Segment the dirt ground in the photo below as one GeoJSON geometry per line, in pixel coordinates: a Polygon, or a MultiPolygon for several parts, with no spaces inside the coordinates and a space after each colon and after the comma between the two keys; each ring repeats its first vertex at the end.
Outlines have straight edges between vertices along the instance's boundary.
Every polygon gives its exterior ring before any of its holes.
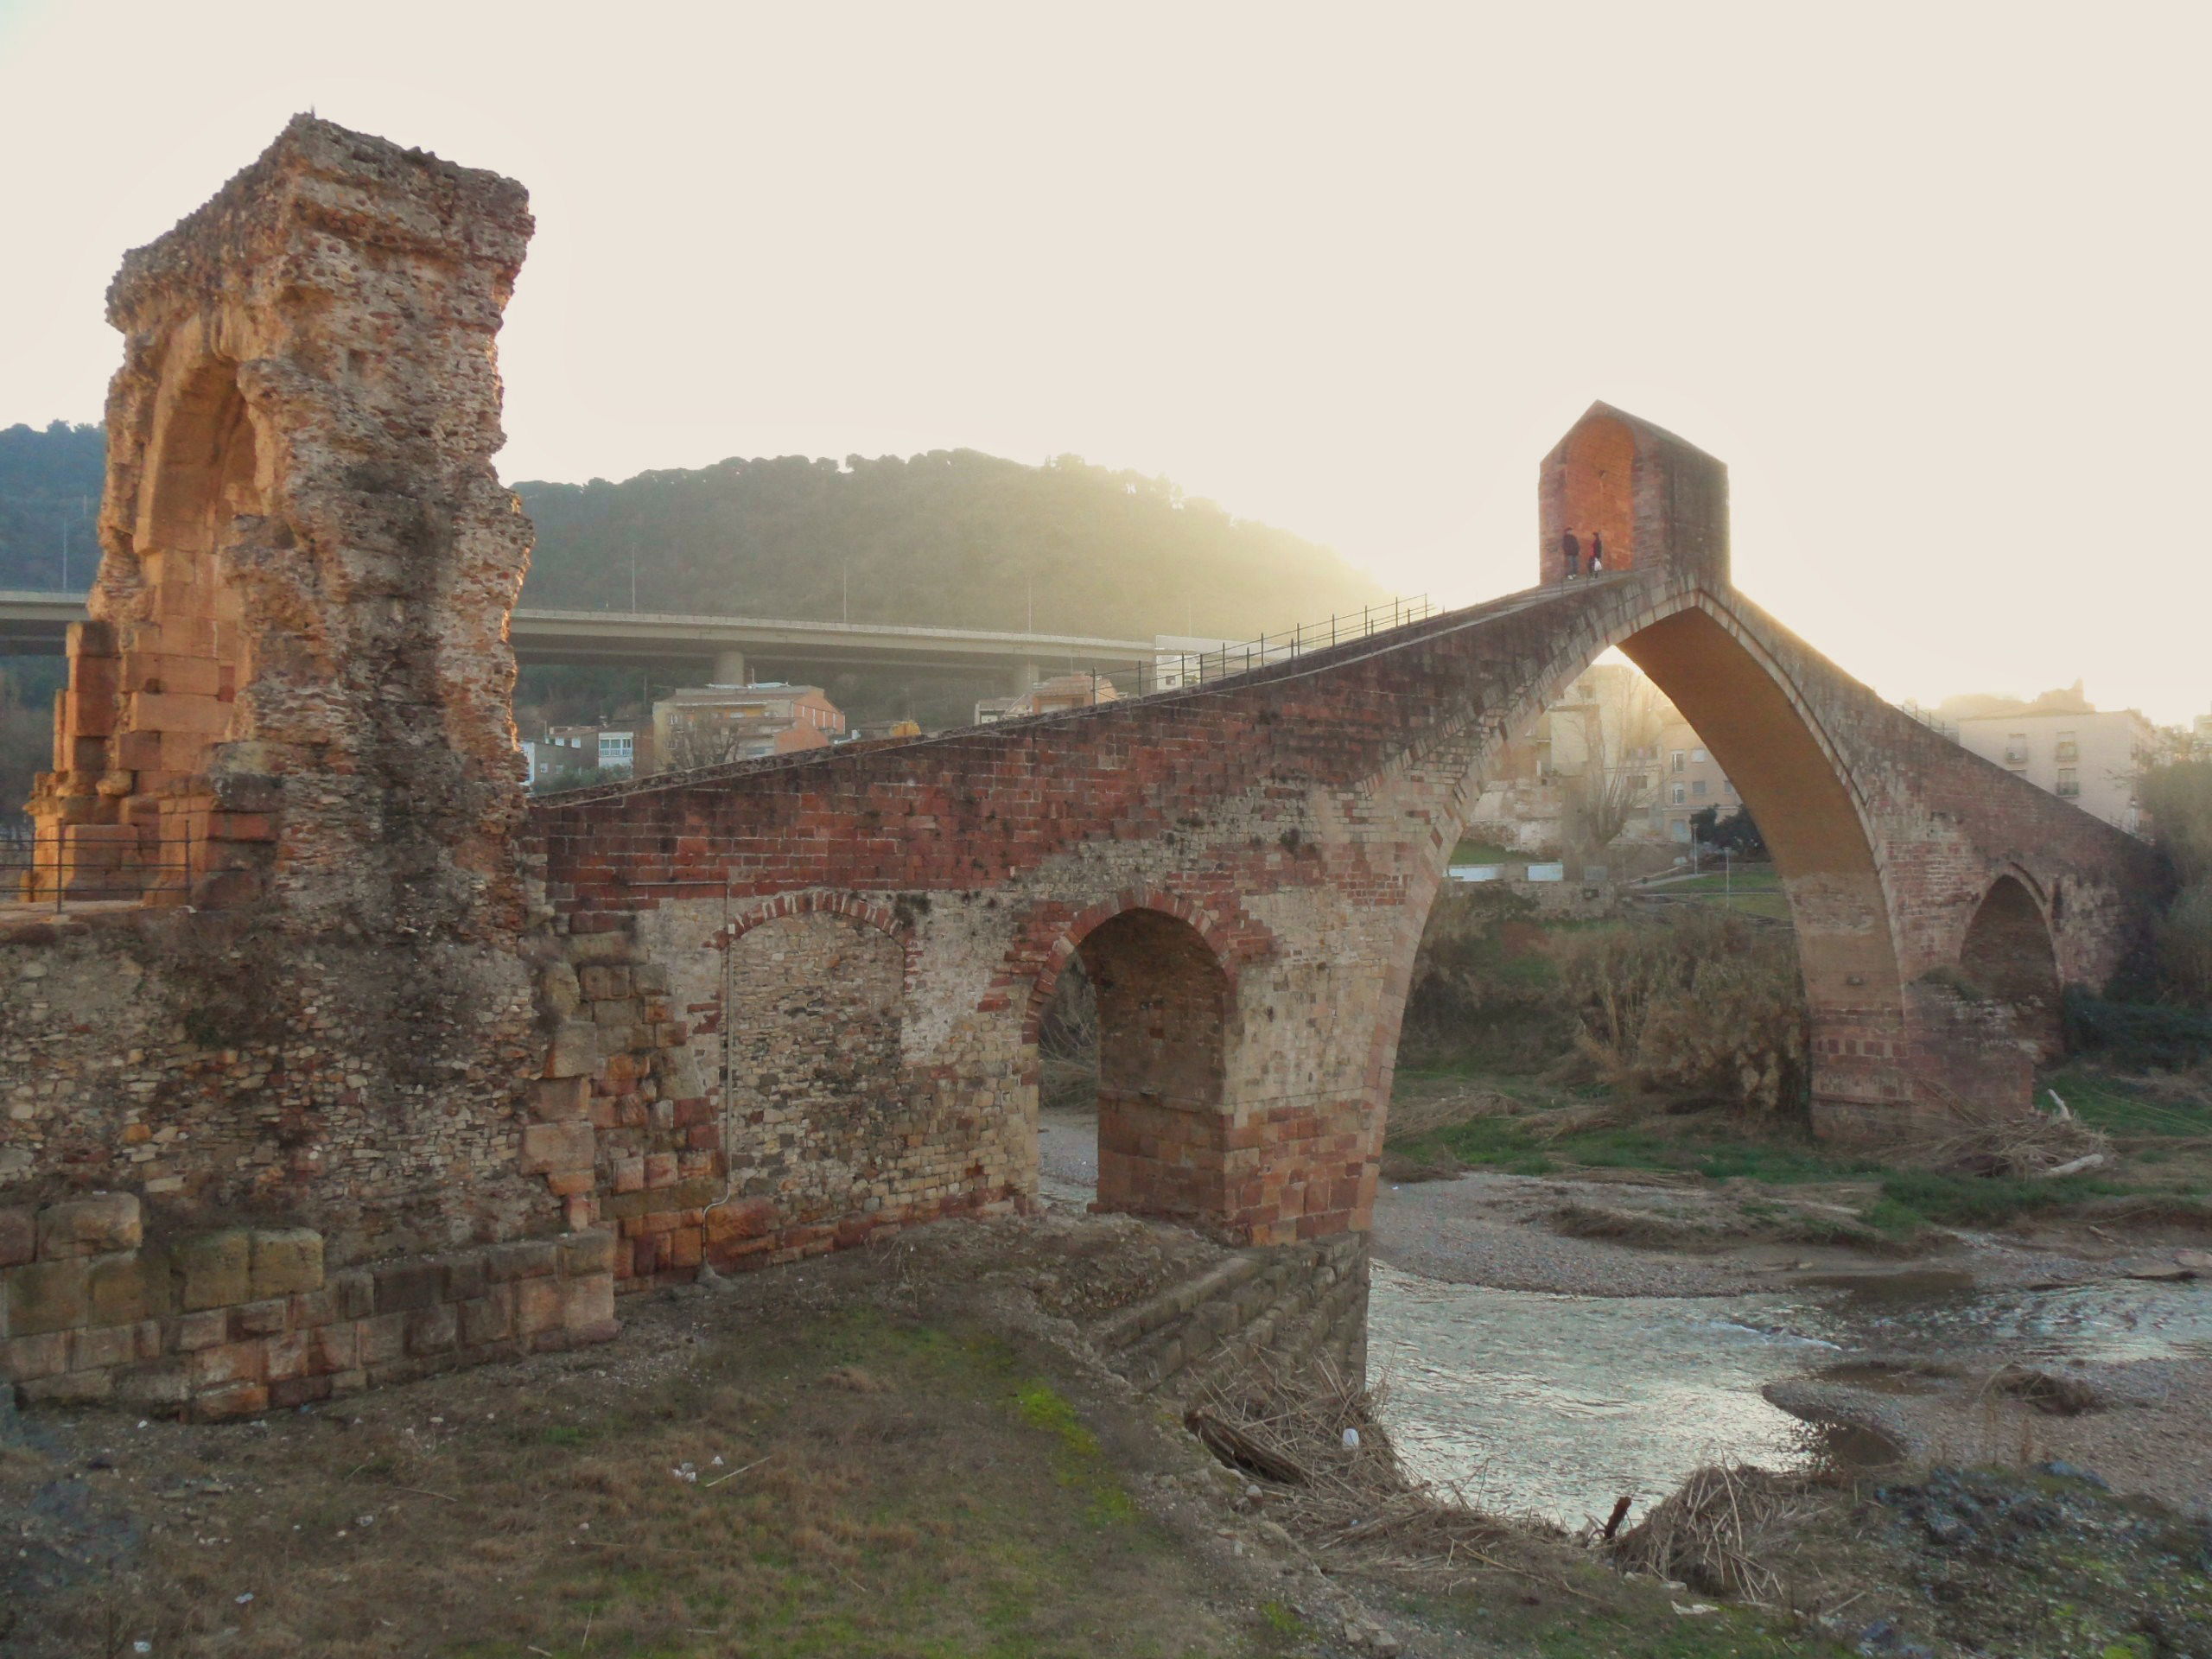
{"type": "MultiPolygon", "coordinates": [[[[1294,1489],[1223,1466],[1169,1411],[1136,1395],[1089,1350],[1086,1327],[1217,1258],[1217,1248],[1179,1230],[1057,1211],[1036,1220],[945,1224],[843,1256],[624,1303],[625,1334],[607,1346],[458,1375],[245,1425],[187,1426],[94,1410],[0,1420],[0,1650],[12,1656],[155,1655],[776,1656],[1403,1656],[1644,1659],[1862,1653],[2212,1654],[2212,1541],[2200,1523],[2067,1476],[1900,1470],[1789,1484],[1779,1521],[1751,1542],[1764,1574],[1756,1593],[1681,1549],[1624,1561],[1586,1540],[1379,1502],[1372,1519],[1321,1518],[1294,1489]],[[1411,1517],[1449,1545],[1382,1536],[1411,1517]]],[[[2122,1417],[2104,1407],[2067,1418],[2007,1395],[1999,1403],[2050,1427],[2031,1451],[2049,1459],[2069,1425],[2122,1417]]],[[[1872,1375],[1838,1382],[1890,1400],[1922,1385],[1872,1375]]]]}
{"type": "Polygon", "coordinates": [[[1294,1494],[1217,1462],[1180,1422],[1102,1367],[1080,1335],[1084,1325],[1194,1270],[1217,1252],[1191,1235],[1111,1217],[941,1224],[849,1255],[624,1303],[625,1333],[613,1344],[448,1376],[247,1424],[188,1426],[92,1409],[1,1419],[0,1650],[10,1656],[225,1655],[708,1656],[1250,1656],[1759,1655],[1834,1651],[1802,1618],[1777,1610],[1714,1608],[1687,1648],[1665,1584],[1621,1575],[1567,1541],[1478,1522],[1480,1553],[1409,1580],[1373,1568],[1394,1547],[1308,1535],[1294,1494]]]}

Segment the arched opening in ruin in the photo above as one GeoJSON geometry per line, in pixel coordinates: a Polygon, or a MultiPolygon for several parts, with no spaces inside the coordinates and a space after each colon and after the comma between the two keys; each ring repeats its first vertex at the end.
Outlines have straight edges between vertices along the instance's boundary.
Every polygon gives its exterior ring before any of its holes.
{"type": "Polygon", "coordinates": [[[110,625],[92,626],[72,654],[71,693],[60,713],[56,749],[67,768],[33,804],[53,877],[67,897],[183,901],[217,867],[207,846],[213,800],[206,779],[213,747],[238,734],[238,697],[250,676],[240,592],[224,569],[223,551],[264,513],[258,444],[233,363],[178,347],[153,402],[130,521],[124,526],[123,567],[100,575],[110,625]]]}
{"type": "Polygon", "coordinates": [[[1098,1210],[1191,1219],[1220,1217],[1225,1211],[1223,1108],[1229,998],[1228,976],[1204,937],[1190,924],[1160,911],[1135,907],[1108,918],[1085,936],[1058,977],[1039,1021],[1040,1120],[1047,1195],[1080,1186],[1091,1173],[1098,1210]],[[1084,1170],[1084,1117],[1095,1112],[1095,1167],[1084,1170]]]}
{"type": "Polygon", "coordinates": [[[2012,1032],[2037,1065],[2049,1064],[2063,1052],[2062,987],[2050,933],[2041,908],[2025,884],[2010,874],[1999,877],[1982,899],[1967,929],[1961,953],[1960,972],[1973,993],[1995,1000],[2008,1015],[2012,1032]]]}
{"type": "Polygon", "coordinates": [[[222,569],[221,551],[234,537],[238,519],[266,512],[257,480],[258,457],[254,431],[232,363],[209,358],[185,376],[161,415],[149,449],[146,480],[133,540],[149,603],[151,630],[137,630],[155,657],[124,676],[124,690],[163,698],[138,726],[162,733],[157,771],[166,779],[197,777],[206,771],[209,749],[231,734],[237,696],[246,678],[242,595],[222,569]]]}

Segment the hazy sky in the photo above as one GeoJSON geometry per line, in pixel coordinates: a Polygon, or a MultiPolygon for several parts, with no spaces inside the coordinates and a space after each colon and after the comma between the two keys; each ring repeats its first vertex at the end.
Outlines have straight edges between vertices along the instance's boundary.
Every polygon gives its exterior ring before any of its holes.
{"type": "Polygon", "coordinates": [[[1195,493],[1334,544],[1395,588],[1465,601],[1535,580],[1535,463],[1594,397],[1670,427],[1731,463],[1738,580],[1756,598],[1889,696],[2040,689],[2083,677],[2094,699],[2171,721],[2212,708],[2212,535],[2196,511],[2207,494],[2209,8],[2200,5],[1520,3],[1510,5],[775,5],[49,4],[0,3],[0,422],[96,419],[118,348],[100,304],[116,261],[202,200],[301,108],[524,181],[540,226],[505,333],[509,478],[608,478],[741,454],[889,453],[963,445],[1033,461],[1059,452],[1172,476],[1195,493]]]}

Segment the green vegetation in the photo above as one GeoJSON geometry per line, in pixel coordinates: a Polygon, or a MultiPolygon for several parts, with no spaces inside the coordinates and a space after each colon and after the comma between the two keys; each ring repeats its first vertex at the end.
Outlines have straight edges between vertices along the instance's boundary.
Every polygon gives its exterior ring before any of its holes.
{"type": "Polygon", "coordinates": [[[1796,1130],[1721,1111],[1643,1117],[1628,1122],[1587,1121],[1614,1091],[1585,1087],[1576,1098],[1508,1079],[1497,1080],[1497,1092],[1515,1094],[1535,1109],[1518,1116],[1487,1116],[1393,1140],[1390,1149],[1417,1162],[1436,1163],[1447,1156],[1462,1166],[1540,1176],[1577,1168],[1644,1169],[1781,1187],[1849,1182],[1866,1191],[1859,1220],[1891,1238],[1906,1238],[1930,1225],[1980,1229],[2000,1226],[2035,1215],[2064,1215],[2107,1198],[2155,1198],[2200,1210],[2208,1179],[2192,1149],[2212,1131],[2212,1096],[2163,1093],[2084,1065],[2051,1073],[2044,1081],[2088,1127],[2126,1138],[2131,1156],[2118,1168],[2083,1175],[2030,1179],[1933,1172],[1823,1148],[1796,1130]]]}
{"type": "Polygon", "coordinates": [[[1637,1090],[1747,1102],[1789,1116],[1802,1109],[1806,1022],[1791,935],[1699,906],[1614,922],[1541,922],[1530,899],[1488,884],[1446,888],[1433,906],[1415,965],[1402,1040],[1402,1063],[1410,1070],[1563,1075],[1577,1069],[1637,1090]]]}
{"type": "Polygon", "coordinates": [[[524,604],[628,609],[634,551],[638,607],[650,610],[902,622],[1009,629],[1036,629],[1129,638],[1194,632],[1241,638],[1352,608],[1382,595],[1333,552],[1281,530],[1237,518],[1163,479],[1109,470],[1065,455],[1036,467],[965,449],[901,457],[733,459],[696,470],[648,472],[622,483],[523,483],[516,486],[539,532],[524,604]]]}
{"type": "Polygon", "coordinates": [[[1402,1038],[1401,1063],[1415,1070],[1442,1068],[1528,1072],[1573,1052],[1575,1020],[1560,989],[1559,967],[1548,942],[1554,931],[1538,922],[1532,900],[1492,884],[1446,884],[1432,907],[1414,971],[1402,1038]]]}
{"type": "Polygon", "coordinates": [[[1881,1166],[1864,1160],[1823,1154],[1808,1140],[1745,1137],[1742,1122],[1730,1118],[1684,1128],[1665,1120],[1628,1125],[1601,1125],[1546,1138],[1529,1117],[1481,1117],[1419,1137],[1395,1147],[1415,1158],[1446,1150],[1466,1166],[1493,1167],[1512,1173],[1544,1174],[1571,1167],[1649,1169],[1694,1173],[1713,1180],[1742,1178],[1777,1185],[1868,1178],[1880,1174],[1881,1166]]]}
{"type": "Polygon", "coordinates": [[[1141,1515],[1133,1499],[1116,1478],[1097,1436],[1081,1421],[1071,1402],[1046,1382],[1033,1379],[1015,1389],[1014,1402],[1021,1419],[1031,1427],[1051,1433],[1059,1443],[1054,1459],[1055,1475],[1061,1484],[1081,1491],[1088,1500],[1090,1516],[1103,1522],[1127,1525],[1136,1522],[1141,1515]]]}
{"type": "Polygon", "coordinates": [[[1669,901],[1693,899],[1746,916],[1787,923],[1791,920],[1788,898],[1778,876],[1770,865],[1754,865],[1729,871],[1715,870],[1664,882],[1651,890],[1669,901]]]}
{"type": "Polygon", "coordinates": [[[1497,842],[1474,839],[1463,839],[1454,848],[1450,861],[1454,864],[1503,864],[1518,858],[1525,859],[1528,855],[1516,855],[1497,842]]]}
{"type": "MultiPolygon", "coordinates": [[[[1129,1415],[1075,1399],[1007,1335],[961,1316],[901,1318],[863,1300],[823,1306],[799,1300],[758,1317],[632,1306],[623,1342],[572,1363],[561,1356],[365,1395],[339,1413],[273,1414],[265,1432],[198,1430],[162,1422],[134,1437],[128,1457],[149,1489],[205,1480],[198,1527],[154,1526],[125,1573],[67,1586],[35,1607],[40,1654],[127,1652],[133,1636],[164,1654],[221,1649],[241,1658],[363,1650],[528,1659],[529,1655],[753,1656],[754,1659],[1084,1659],[1103,1651],[1166,1659],[1262,1659],[1302,1648],[1296,1615],[1227,1609],[1177,1534],[1141,1511],[1124,1484],[1141,1429],[1129,1415]]],[[[28,1454],[21,1470],[0,1459],[0,1508],[19,1505],[56,1472],[28,1454]]],[[[34,1632],[0,1599],[0,1648],[34,1632]]]]}
{"type": "Polygon", "coordinates": [[[1706,873],[1666,882],[1661,891],[1669,894],[1709,893],[1722,894],[1732,892],[1737,894],[1781,893],[1783,889],[1780,879],[1771,868],[1764,866],[1728,872],[1706,873]]]}
{"type": "Polygon", "coordinates": [[[2139,781],[2140,798],[2150,817],[2158,846],[2171,865],[2179,888],[2155,930],[2155,950],[2158,986],[2163,1000],[2212,1014],[2212,760],[2173,762],[2149,768],[2139,781]]]}
{"type": "Polygon", "coordinates": [[[96,521],[104,485],[105,442],[101,428],[56,421],[41,430],[20,423],[0,430],[0,588],[21,589],[87,589],[98,562],[96,521]]]}
{"type": "Polygon", "coordinates": [[[1580,1025],[1575,1044],[1604,1077],[1639,1092],[1728,1101],[1792,1120],[1802,1116],[1807,1077],[1808,1020],[1792,937],[1710,909],[1684,909],[1571,938],[1554,947],[1561,962],[1562,985],[1580,1025]]]}
{"type": "Polygon", "coordinates": [[[2116,1136],[2180,1139],[2212,1136],[2212,1096],[2150,1092],[2145,1083],[2130,1083],[2087,1064],[2075,1064],[2050,1073],[2043,1078],[2041,1105],[2049,1106],[2054,1095],[2088,1126],[2116,1136]]]}
{"type": "Polygon", "coordinates": [[[2202,1012],[2169,1004],[2106,1001],[2070,988],[2065,995],[2064,1010],[2069,1046],[2127,1071],[2180,1068],[2212,1060],[2212,1011],[2202,1012]]]}

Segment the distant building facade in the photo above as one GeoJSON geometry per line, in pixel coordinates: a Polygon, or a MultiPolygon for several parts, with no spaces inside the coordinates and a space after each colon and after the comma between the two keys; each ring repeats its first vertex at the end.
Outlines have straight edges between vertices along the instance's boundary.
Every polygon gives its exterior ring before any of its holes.
{"type": "Polygon", "coordinates": [[[846,717],[819,687],[779,683],[683,688],[654,702],[652,736],[658,770],[678,770],[825,747],[847,733],[846,717]]]}
{"type": "Polygon", "coordinates": [[[1694,820],[1699,813],[1713,807],[1722,819],[1732,816],[1743,804],[1734,785],[1702,743],[1694,728],[1676,715],[1663,725],[1658,751],[1658,799],[1655,812],[1667,842],[1686,847],[1694,840],[1694,820]]]}
{"type": "Polygon", "coordinates": [[[1121,701],[1121,695],[1110,678],[1088,671],[1057,676],[1039,683],[1016,697],[978,700],[975,707],[975,722],[980,726],[1034,715],[1064,712],[1121,701]]]}
{"type": "Polygon", "coordinates": [[[1579,842],[1656,844],[1666,836],[1660,746],[1668,722],[1681,723],[1672,707],[1641,672],[1625,663],[1593,664],[1508,745],[1472,815],[1467,835],[1517,853],[1551,853],[1579,842]]]}
{"type": "Polygon", "coordinates": [[[2159,735],[2151,722],[2137,711],[2084,711],[1992,714],[1957,719],[1957,740],[1961,746],[2120,829],[2139,834],[2145,827],[2138,798],[2139,774],[2158,756],[2159,735]]]}
{"type": "Polygon", "coordinates": [[[521,743],[525,763],[525,788],[561,787],[565,783],[640,775],[652,770],[652,733],[636,725],[548,727],[543,737],[521,743]]]}

